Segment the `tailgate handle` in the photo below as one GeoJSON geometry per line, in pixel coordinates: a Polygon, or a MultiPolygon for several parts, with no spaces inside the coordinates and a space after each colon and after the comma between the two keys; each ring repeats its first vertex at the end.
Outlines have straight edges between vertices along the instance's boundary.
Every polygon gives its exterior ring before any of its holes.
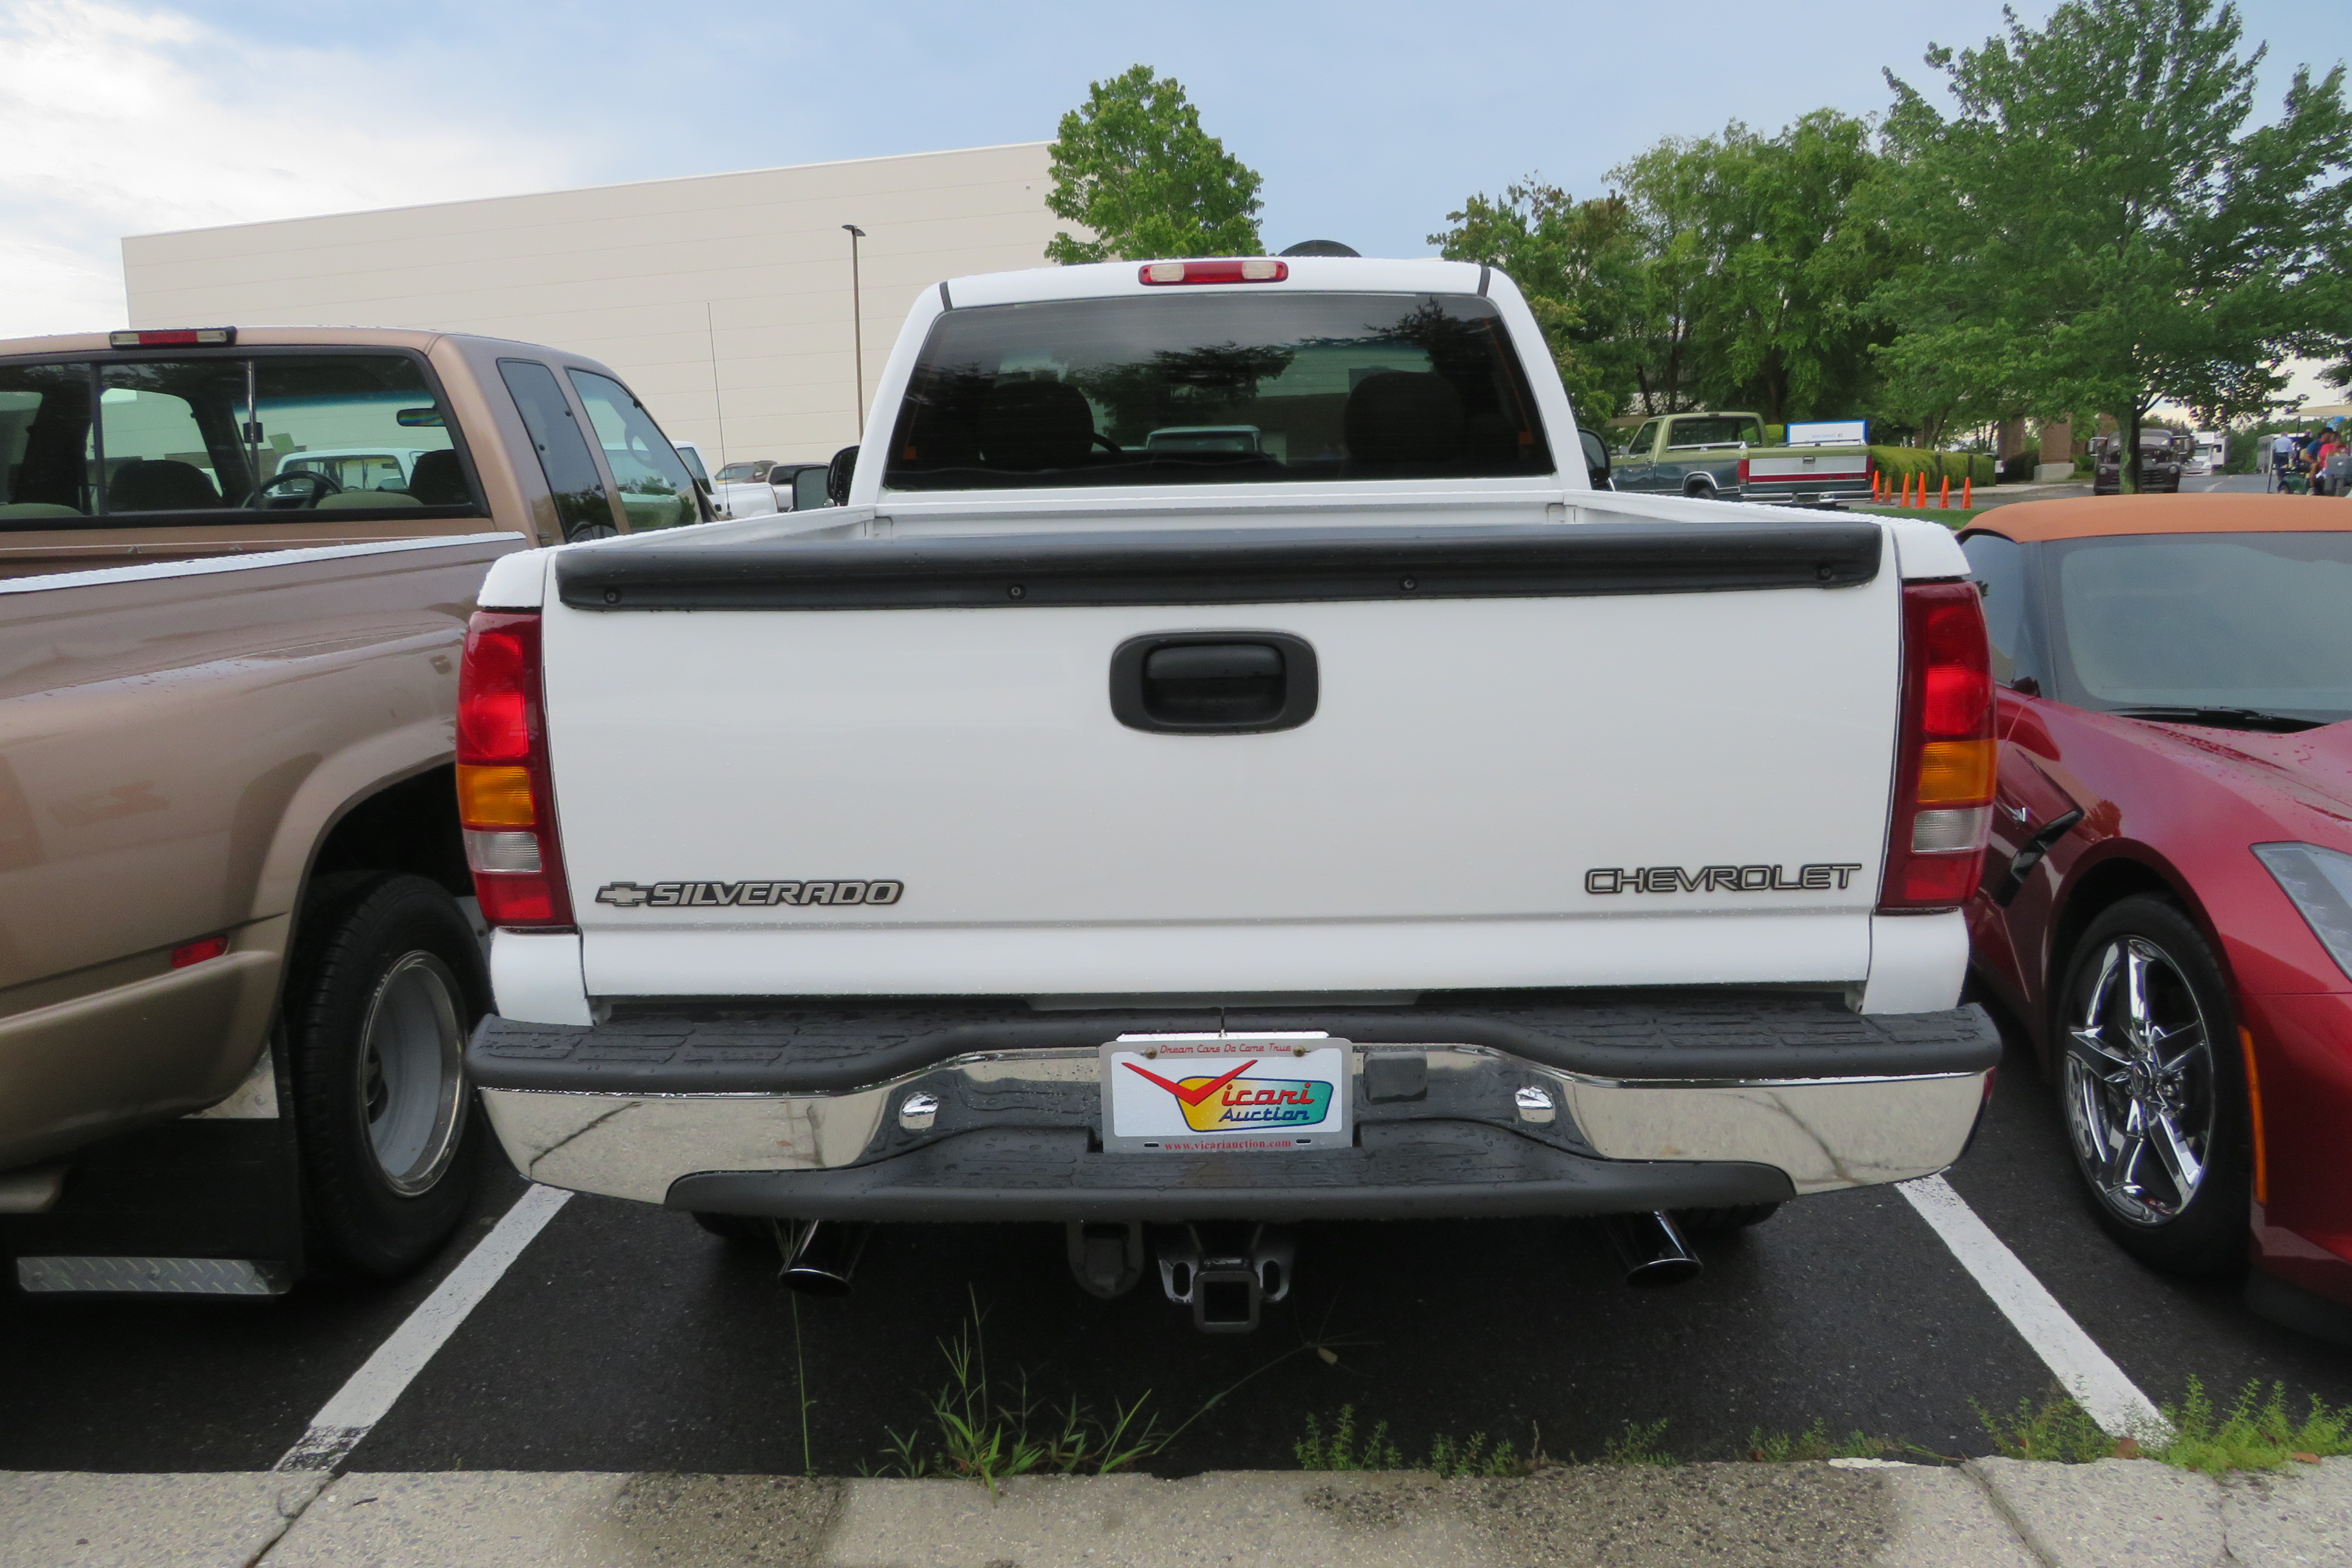
{"type": "Polygon", "coordinates": [[[1260,733],[1298,727],[1313,716],[1318,701],[1318,671],[1314,649],[1301,638],[1280,632],[1220,632],[1154,634],[1129,639],[1115,649],[1110,667],[1109,693],[1113,715],[1130,729],[1160,733],[1260,733]]]}

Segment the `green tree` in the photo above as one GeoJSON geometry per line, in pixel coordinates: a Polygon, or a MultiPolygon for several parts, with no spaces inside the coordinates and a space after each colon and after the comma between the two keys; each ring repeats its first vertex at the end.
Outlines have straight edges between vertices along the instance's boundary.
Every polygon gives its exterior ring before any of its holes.
{"type": "Polygon", "coordinates": [[[1139,63],[1117,79],[1091,83],[1087,103],[1062,117],[1050,157],[1054,185],[1047,203],[1053,213],[1093,231],[1092,241],[1059,231],[1045,250],[1047,259],[1067,265],[1107,260],[1263,254],[1257,222],[1261,178],[1205,132],[1181,84],[1139,63]]]}
{"type": "Polygon", "coordinates": [[[2090,407],[2112,415],[2129,452],[2152,405],[2171,400],[2215,424],[2271,405],[2287,378],[2278,362],[2290,355],[2336,357],[2352,344],[2352,295],[2343,282],[2352,134],[2340,64],[2315,82],[2307,68],[2295,71],[2279,121],[2248,130],[2260,49],[2242,55],[2236,6],[2206,0],[2068,0],[2037,30],[2007,11],[2005,33],[1969,51],[1931,47],[1926,63],[1943,74],[1958,110],[1948,120],[1894,73],[1885,148],[1899,162],[1884,194],[1922,259],[1879,288],[1876,300],[1901,333],[1882,355],[1893,384],[1950,412],[2060,415],[2090,407]]]}
{"type": "Polygon", "coordinates": [[[1641,259],[1623,202],[1612,197],[1578,200],[1531,175],[1496,198],[1476,194],[1446,217],[1451,227],[1427,237],[1448,258],[1493,266],[1517,282],[1543,330],[1573,405],[1587,421],[1605,421],[1621,407],[1633,389],[1636,371],[1631,301],[1638,286],[1641,259]]]}
{"type": "Polygon", "coordinates": [[[1770,139],[1755,136],[1735,122],[1717,145],[1717,200],[1728,209],[1731,230],[1723,281],[1727,297],[1718,316],[1717,395],[1725,403],[1755,409],[1773,424],[1809,415],[1835,417],[1859,413],[1874,380],[1871,350],[1889,333],[1866,310],[1867,297],[1895,270],[1895,248],[1883,226],[1856,219],[1853,194],[1874,175],[1877,162],[1868,121],[1825,109],[1805,115],[1770,139]]]}
{"type": "Polygon", "coordinates": [[[1870,351],[1889,333],[1865,307],[1870,294],[1895,270],[1895,248],[1883,225],[1856,220],[1854,194],[1874,177],[1877,163],[1869,122],[1828,109],[1811,112],[1768,138],[1734,121],[1719,136],[1666,139],[1610,174],[1624,191],[1647,259],[1638,312],[1644,342],[1642,378],[1649,406],[1659,410],[1706,404],[1755,409],[1770,424],[1807,416],[1843,416],[1862,408],[1875,376],[1870,351]]]}

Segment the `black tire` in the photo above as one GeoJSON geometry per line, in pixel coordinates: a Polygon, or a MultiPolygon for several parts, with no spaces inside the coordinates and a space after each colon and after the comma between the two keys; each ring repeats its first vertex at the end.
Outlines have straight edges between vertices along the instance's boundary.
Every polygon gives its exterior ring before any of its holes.
{"type": "Polygon", "coordinates": [[[433,1254],[464,1218],[477,1177],[480,1120],[462,1070],[465,1038],[487,1007],[488,988],[478,944],[462,910],[440,886],[420,876],[369,873],[338,877],[311,890],[298,935],[284,1013],[297,1135],[301,1155],[305,1226],[313,1274],[390,1277],[413,1268],[433,1254]]]}
{"type": "Polygon", "coordinates": [[[2176,905],[2160,896],[2138,895],[2121,900],[2094,920],[2076,945],[2053,1004],[2052,1077],[2075,1169],[2101,1225],[2129,1254],[2154,1267],[2187,1274],[2227,1274],[2242,1268],[2247,1253],[2251,1175],[2249,1121],[2237,1023],[2223,971],[2198,929],[2176,905]]]}
{"type": "Polygon", "coordinates": [[[1775,1202],[1748,1205],[1690,1209],[1676,1212],[1674,1218],[1686,1236],[1703,1236],[1727,1234],[1759,1225],[1776,1215],[1782,1205],[1775,1202]]]}

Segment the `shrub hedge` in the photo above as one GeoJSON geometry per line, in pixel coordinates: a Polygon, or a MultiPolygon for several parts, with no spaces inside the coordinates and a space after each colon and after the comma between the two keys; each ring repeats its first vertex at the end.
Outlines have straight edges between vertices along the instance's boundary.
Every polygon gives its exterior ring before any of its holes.
{"type": "Polygon", "coordinates": [[[1874,445],[1869,449],[1877,470],[1894,483],[1924,473],[1933,484],[1948,476],[1956,486],[1971,478],[1976,485],[1990,486],[1998,482],[1998,460],[1990,453],[1940,452],[1914,447],[1874,445]]]}

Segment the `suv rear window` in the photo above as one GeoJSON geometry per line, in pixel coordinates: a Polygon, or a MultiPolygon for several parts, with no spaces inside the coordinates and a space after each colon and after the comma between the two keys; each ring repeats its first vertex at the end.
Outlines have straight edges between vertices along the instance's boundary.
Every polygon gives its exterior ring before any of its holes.
{"type": "Polygon", "coordinates": [[[945,312],[929,331],[897,421],[883,485],[904,490],[1421,478],[1545,477],[1554,470],[1528,385],[1496,305],[1478,296],[1222,292],[964,308],[945,312]]]}
{"type": "Polygon", "coordinates": [[[448,412],[417,360],[392,353],[296,353],[0,364],[0,531],[91,526],[93,519],[137,516],[142,523],[220,521],[225,512],[258,513],[291,521],[331,512],[335,519],[476,515],[482,510],[451,437],[448,412]]]}

